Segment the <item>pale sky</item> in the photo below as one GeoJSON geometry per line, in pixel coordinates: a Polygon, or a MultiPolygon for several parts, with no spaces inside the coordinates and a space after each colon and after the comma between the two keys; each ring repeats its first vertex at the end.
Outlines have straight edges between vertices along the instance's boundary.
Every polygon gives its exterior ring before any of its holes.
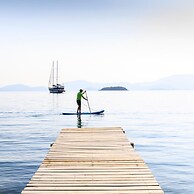
{"type": "Polygon", "coordinates": [[[130,83],[152,81],[168,76],[178,74],[194,74],[194,0],[0,0],[0,62],[1,66],[0,77],[0,86],[11,84],[20,83],[35,86],[39,85],[43,86],[47,86],[53,59],[59,61],[60,79],[62,83],[75,80],[84,80],[94,82],[128,82],[130,83]]]}

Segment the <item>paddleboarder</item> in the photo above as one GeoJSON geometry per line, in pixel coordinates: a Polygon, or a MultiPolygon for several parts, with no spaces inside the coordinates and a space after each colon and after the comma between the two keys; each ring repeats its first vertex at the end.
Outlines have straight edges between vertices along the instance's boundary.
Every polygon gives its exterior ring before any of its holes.
{"type": "Polygon", "coordinates": [[[82,98],[86,100],[88,99],[84,97],[83,94],[87,92],[85,90],[84,92],[81,88],[77,94],[77,103],[78,107],[77,110],[77,114],[81,113],[81,100],[82,98]]]}

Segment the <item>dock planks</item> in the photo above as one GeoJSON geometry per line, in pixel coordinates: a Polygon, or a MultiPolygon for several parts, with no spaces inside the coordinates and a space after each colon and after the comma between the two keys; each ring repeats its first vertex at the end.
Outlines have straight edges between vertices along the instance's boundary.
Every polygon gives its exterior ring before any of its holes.
{"type": "Polygon", "coordinates": [[[39,168],[25,188],[22,192],[22,194],[61,194],[65,193],[70,194],[76,193],[80,194],[87,193],[85,194],[93,193],[95,194],[100,193],[109,194],[107,193],[132,194],[164,194],[164,193],[155,179],[153,175],[147,166],[137,153],[134,150],[123,131],[123,129],[119,127],[108,127],[104,128],[80,128],[62,129],[61,132],[42,163],[39,168]]]}

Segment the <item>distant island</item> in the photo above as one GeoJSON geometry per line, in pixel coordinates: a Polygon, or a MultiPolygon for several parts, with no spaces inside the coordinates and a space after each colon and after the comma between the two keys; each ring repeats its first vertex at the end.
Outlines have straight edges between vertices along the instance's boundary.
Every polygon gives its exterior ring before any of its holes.
{"type": "Polygon", "coordinates": [[[110,86],[112,87],[105,87],[99,90],[100,91],[128,91],[127,88],[119,86],[112,86],[114,87],[110,86]]]}

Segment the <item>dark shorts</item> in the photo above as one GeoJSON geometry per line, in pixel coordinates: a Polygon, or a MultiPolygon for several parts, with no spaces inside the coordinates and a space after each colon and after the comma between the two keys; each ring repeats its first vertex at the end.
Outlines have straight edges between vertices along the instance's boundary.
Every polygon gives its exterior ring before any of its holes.
{"type": "Polygon", "coordinates": [[[79,106],[81,106],[81,100],[77,100],[78,107],[79,106]]]}

